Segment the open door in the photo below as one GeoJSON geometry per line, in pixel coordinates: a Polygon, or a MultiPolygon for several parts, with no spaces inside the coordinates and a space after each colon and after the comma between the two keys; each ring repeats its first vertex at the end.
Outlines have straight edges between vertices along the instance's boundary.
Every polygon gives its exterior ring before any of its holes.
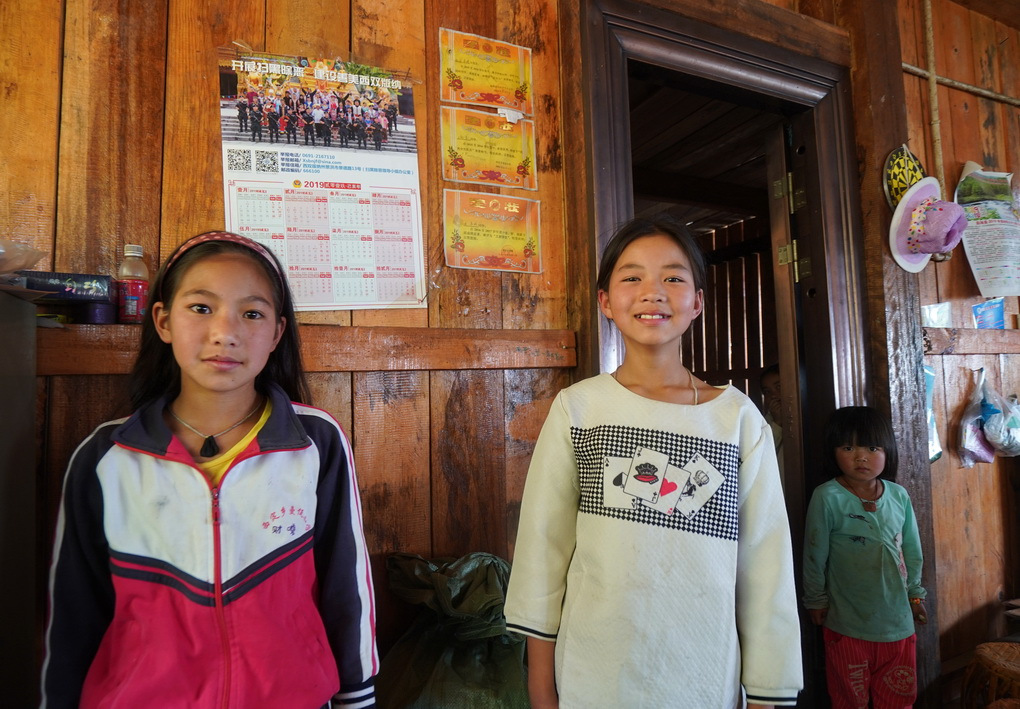
{"type": "Polygon", "coordinates": [[[791,172],[788,166],[786,136],[789,132],[789,123],[774,128],[766,138],[767,178],[769,189],[769,213],[773,283],[775,302],[775,331],[782,395],[782,408],[784,487],[795,550],[803,548],[803,526],[796,523],[805,516],[808,491],[805,486],[803,453],[802,382],[801,340],[798,285],[800,264],[797,256],[798,240],[793,233],[790,216],[795,212],[791,172]]]}

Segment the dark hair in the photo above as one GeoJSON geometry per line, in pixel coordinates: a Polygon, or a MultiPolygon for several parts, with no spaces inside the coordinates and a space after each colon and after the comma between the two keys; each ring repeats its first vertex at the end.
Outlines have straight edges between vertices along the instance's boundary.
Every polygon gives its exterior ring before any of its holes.
{"type": "Polygon", "coordinates": [[[759,377],[759,381],[763,380],[766,376],[774,374],[775,375],[780,375],[780,368],[778,363],[773,363],[763,368],[760,373],[759,377]]]}
{"type": "Polygon", "coordinates": [[[883,448],[886,458],[884,470],[880,477],[895,480],[898,467],[898,452],[892,426],[887,416],[870,406],[851,406],[838,409],[831,414],[826,424],[823,435],[823,446],[826,471],[832,478],[841,474],[835,456],[835,449],[842,446],[875,446],[883,448]]]}
{"type": "Polygon", "coordinates": [[[641,237],[661,235],[672,239],[685,254],[690,262],[695,288],[702,291],[705,287],[707,268],[704,254],[686,226],[667,214],[662,214],[652,217],[635,218],[625,223],[618,228],[606,246],[601,258],[597,280],[597,290],[608,291],[612,272],[623,251],[632,243],[641,237]]]}
{"type": "MultiPolygon", "coordinates": [[[[311,399],[301,362],[300,342],[291,293],[279,262],[272,253],[257,243],[227,232],[206,232],[184,242],[169,256],[150,285],[150,299],[170,307],[185,273],[197,262],[210,256],[227,253],[245,255],[261,268],[272,287],[277,317],[283,317],[286,324],[279,342],[255,380],[256,390],[266,395],[269,382],[278,384],[294,402],[310,403],[311,399]]],[[[150,316],[143,319],[139,351],[132,370],[130,386],[132,406],[136,409],[162,396],[175,397],[180,391],[180,369],[174,357],[171,345],[162,341],[150,316]]]]}

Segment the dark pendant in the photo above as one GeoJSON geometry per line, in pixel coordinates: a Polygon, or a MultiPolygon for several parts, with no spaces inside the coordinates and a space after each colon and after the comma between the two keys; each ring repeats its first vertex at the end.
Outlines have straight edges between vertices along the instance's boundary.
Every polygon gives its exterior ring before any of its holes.
{"type": "Polygon", "coordinates": [[[205,440],[200,450],[200,455],[204,457],[212,457],[218,454],[220,449],[213,436],[209,435],[205,440]]]}
{"type": "Polygon", "coordinates": [[[873,512],[877,511],[877,507],[876,502],[872,501],[866,501],[862,500],[862,505],[865,511],[873,512]]]}

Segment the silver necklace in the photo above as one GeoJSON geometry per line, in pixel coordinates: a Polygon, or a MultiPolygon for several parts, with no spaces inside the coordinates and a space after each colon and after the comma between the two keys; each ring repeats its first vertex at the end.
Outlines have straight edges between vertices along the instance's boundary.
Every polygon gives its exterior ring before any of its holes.
{"type": "MultiPolygon", "coordinates": [[[[693,396],[693,405],[695,406],[699,404],[698,390],[693,381],[693,373],[685,367],[685,369],[688,373],[689,377],[689,388],[691,389],[693,396]]],[[[617,375],[617,370],[614,370],[610,375],[619,383],[617,375]]]]}
{"type": "Polygon", "coordinates": [[[860,501],[864,510],[871,512],[877,512],[877,505],[878,497],[874,500],[869,500],[862,497],[844,478],[843,482],[844,486],[856,496],[860,501]]]}
{"type": "Polygon", "coordinates": [[[252,410],[247,413],[244,417],[226,429],[216,434],[207,435],[199,431],[178,416],[173,410],[171,406],[166,407],[172,417],[189,430],[205,440],[199,452],[202,457],[210,458],[215,456],[221,451],[215,439],[235,429],[246,421],[261,407],[263,402],[259,401],[252,410]]]}

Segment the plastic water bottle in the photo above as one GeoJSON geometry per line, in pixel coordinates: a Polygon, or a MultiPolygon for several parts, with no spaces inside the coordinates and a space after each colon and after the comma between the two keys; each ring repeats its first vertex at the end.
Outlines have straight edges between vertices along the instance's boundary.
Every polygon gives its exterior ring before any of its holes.
{"type": "Polygon", "coordinates": [[[141,245],[124,244],[124,257],[118,269],[118,323],[141,323],[147,311],[149,277],[147,267],[143,259],[143,249],[141,245]]]}

